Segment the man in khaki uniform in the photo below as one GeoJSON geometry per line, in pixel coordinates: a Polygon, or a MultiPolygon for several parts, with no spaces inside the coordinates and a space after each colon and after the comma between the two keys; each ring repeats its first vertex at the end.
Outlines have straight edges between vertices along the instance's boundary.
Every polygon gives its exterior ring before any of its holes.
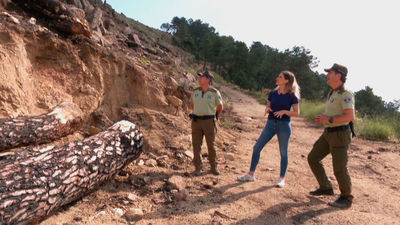
{"type": "Polygon", "coordinates": [[[308,156],[308,163],[320,186],[317,190],[310,192],[311,195],[334,195],[332,185],[325,172],[321,160],[331,152],[334,174],[338,182],[341,195],[336,201],[328,203],[331,206],[341,208],[347,208],[351,207],[353,197],[351,193],[352,186],[349,174],[347,169],[348,153],[353,131],[349,124],[355,119],[354,110],[354,97],[351,92],[344,88],[344,84],[347,76],[347,67],[335,63],[330,69],[325,69],[327,76],[327,84],[332,88],[327,100],[325,112],[316,117],[316,122],[323,125],[325,128],[323,133],[315,143],[311,151],[308,156]]]}
{"type": "Polygon", "coordinates": [[[214,77],[211,73],[206,70],[202,73],[198,73],[200,86],[193,91],[190,102],[193,113],[189,115],[192,120],[192,141],[194,156],[193,162],[195,166],[195,170],[194,174],[197,176],[201,174],[202,163],[201,156],[201,148],[204,136],[205,136],[208,150],[208,157],[211,167],[211,171],[215,176],[220,174],[217,168],[216,155],[216,151],[214,146],[215,136],[217,131],[215,117],[216,119],[223,109],[222,98],[218,90],[210,86],[211,83],[214,77]]]}

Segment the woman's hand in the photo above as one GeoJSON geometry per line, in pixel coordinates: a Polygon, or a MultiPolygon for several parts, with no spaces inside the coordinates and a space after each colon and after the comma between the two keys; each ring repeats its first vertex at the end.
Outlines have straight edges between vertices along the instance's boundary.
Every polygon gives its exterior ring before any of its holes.
{"type": "Polygon", "coordinates": [[[274,112],[274,116],[278,118],[282,118],[283,115],[287,114],[287,110],[279,110],[281,111],[274,112]]]}
{"type": "Polygon", "coordinates": [[[265,110],[265,112],[264,116],[265,116],[269,113],[274,111],[273,110],[267,106],[265,110]]]}

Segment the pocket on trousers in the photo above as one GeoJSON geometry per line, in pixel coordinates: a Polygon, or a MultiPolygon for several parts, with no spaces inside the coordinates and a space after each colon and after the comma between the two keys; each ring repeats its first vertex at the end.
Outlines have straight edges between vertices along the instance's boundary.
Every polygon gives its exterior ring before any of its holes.
{"type": "Polygon", "coordinates": [[[350,134],[348,130],[344,131],[341,131],[333,132],[329,135],[329,139],[330,145],[334,148],[347,148],[351,141],[351,132],[350,134]]]}

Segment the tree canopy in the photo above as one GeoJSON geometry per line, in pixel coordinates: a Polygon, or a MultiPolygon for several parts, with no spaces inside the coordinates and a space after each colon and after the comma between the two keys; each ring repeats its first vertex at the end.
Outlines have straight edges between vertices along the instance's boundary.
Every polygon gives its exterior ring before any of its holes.
{"type": "MultiPolygon", "coordinates": [[[[326,76],[317,72],[312,69],[318,66],[318,59],[312,55],[310,51],[301,46],[297,46],[281,51],[255,40],[249,48],[244,42],[235,40],[232,36],[219,35],[214,28],[207,23],[204,23],[200,20],[187,19],[183,17],[174,17],[170,23],[165,23],[161,25],[161,29],[173,35],[173,40],[174,44],[193,54],[196,60],[203,63],[224,77],[225,79],[234,83],[245,89],[256,90],[271,89],[276,87],[275,80],[281,71],[286,70],[293,71],[301,89],[301,94],[302,98],[313,100],[318,100],[325,99],[329,91],[329,87],[326,84],[326,76]]],[[[372,89],[367,86],[365,90],[361,90],[355,93],[356,103],[356,110],[363,115],[377,115],[389,112],[398,115],[400,106],[400,100],[392,102],[386,103],[379,97],[374,95],[372,89]]]]}
{"type": "Polygon", "coordinates": [[[322,99],[327,93],[327,88],[325,82],[325,78],[311,69],[317,66],[317,59],[311,55],[310,51],[302,47],[298,46],[282,51],[263,44],[260,42],[253,42],[250,48],[243,42],[234,40],[232,36],[220,36],[212,26],[199,20],[187,19],[183,17],[174,17],[170,23],[165,23],[161,25],[161,29],[173,35],[174,44],[193,54],[197,60],[211,67],[225,78],[245,89],[260,90],[267,88],[271,89],[275,87],[275,80],[281,71],[288,70],[294,72],[299,84],[302,88],[302,97],[309,99],[322,99]]]}

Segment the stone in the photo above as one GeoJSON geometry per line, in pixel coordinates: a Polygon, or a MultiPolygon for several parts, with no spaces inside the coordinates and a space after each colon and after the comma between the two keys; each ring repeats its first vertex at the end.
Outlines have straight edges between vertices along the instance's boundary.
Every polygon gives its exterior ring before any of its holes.
{"type": "Polygon", "coordinates": [[[10,14],[6,12],[2,12],[1,15],[7,16],[9,21],[14,23],[16,24],[20,24],[20,21],[16,18],[10,14]]]}
{"type": "Polygon", "coordinates": [[[168,166],[168,164],[161,158],[162,159],[157,159],[157,165],[160,167],[167,168],[168,166]]]}
{"type": "Polygon", "coordinates": [[[124,218],[129,222],[136,222],[142,219],[143,219],[144,214],[142,209],[140,208],[129,208],[125,214],[124,213],[124,218]]]}
{"type": "Polygon", "coordinates": [[[185,151],[184,154],[188,157],[193,160],[194,156],[193,152],[188,150],[189,151],[185,151]]]}
{"type": "Polygon", "coordinates": [[[151,177],[147,176],[146,176],[144,178],[143,176],[143,181],[147,184],[151,182],[151,177]]]}
{"type": "Polygon", "coordinates": [[[145,164],[147,166],[152,167],[156,167],[157,165],[157,161],[153,159],[150,159],[146,161],[145,164]]]}
{"type": "Polygon", "coordinates": [[[172,176],[172,177],[168,179],[168,183],[174,188],[180,190],[185,188],[185,182],[183,178],[183,177],[175,175],[172,176]]]}
{"type": "Polygon", "coordinates": [[[196,82],[197,80],[196,76],[195,76],[192,74],[190,73],[188,73],[184,75],[190,82],[196,82]]]}
{"type": "Polygon", "coordinates": [[[180,191],[176,192],[173,194],[176,201],[182,201],[186,200],[189,194],[188,190],[186,189],[181,189],[180,191]]]}
{"type": "Polygon", "coordinates": [[[137,163],[138,166],[143,166],[144,164],[144,162],[141,158],[137,163]]]}
{"type": "Polygon", "coordinates": [[[226,153],[225,155],[225,159],[230,161],[234,161],[235,157],[233,153],[226,153]]]}
{"type": "Polygon", "coordinates": [[[120,208],[115,208],[114,211],[121,216],[123,215],[123,210],[120,208]]]}
{"type": "Polygon", "coordinates": [[[130,193],[129,195],[128,193],[127,199],[131,201],[134,201],[138,199],[138,196],[132,193],[130,193]]]}
{"type": "Polygon", "coordinates": [[[171,103],[174,107],[178,107],[177,108],[182,106],[182,102],[183,103],[181,99],[177,98],[176,96],[168,95],[166,97],[169,103],[171,103]]]}
{"type": "Polygon", "coordinates": [[[36,19],[32,17],[31,17],[28,22],[33,25],[37,24],[36,23],[36,19]]]}

